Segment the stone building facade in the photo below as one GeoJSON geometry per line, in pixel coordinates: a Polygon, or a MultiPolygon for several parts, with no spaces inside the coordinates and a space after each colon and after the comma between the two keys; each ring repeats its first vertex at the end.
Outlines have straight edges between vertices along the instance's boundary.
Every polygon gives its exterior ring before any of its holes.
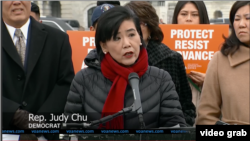
{"type": "MultiPolygon", "coordinates": [[[[80,25],[81,25],[86,29],[88,29],[90,25],[91,17],[93,11],[96,5],[96,1],[34,1],[40,7],[41,15],[46,16],[50,16],[63,18],[70,19],[75,19],[79,21],[80,25]]],[[[210,19],[214,18],[214,15],[222,14],[222,17],[227,18],[229,17],[230,8],[235,1],[204,1],[206,5],[208,13],[210,19]]],[[[172,18],[174,9],[177,2],[178,1],[152,1],[151,3],[154,7],[160,19],[162,19],[164,23],[171,23],[172,18]]],[[[125,4],[130,1],[120,1],[122,6],[123,5],[125,4]]]]}

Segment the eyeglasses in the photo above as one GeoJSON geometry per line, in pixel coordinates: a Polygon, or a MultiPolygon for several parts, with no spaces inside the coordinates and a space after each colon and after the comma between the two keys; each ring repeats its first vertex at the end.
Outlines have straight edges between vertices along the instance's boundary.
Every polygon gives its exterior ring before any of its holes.
{"type": "Polygon", "coordinates": [[[140,26],[141,25],[147,26],[147,23],[143,22],[140,22],[140,26]]]}

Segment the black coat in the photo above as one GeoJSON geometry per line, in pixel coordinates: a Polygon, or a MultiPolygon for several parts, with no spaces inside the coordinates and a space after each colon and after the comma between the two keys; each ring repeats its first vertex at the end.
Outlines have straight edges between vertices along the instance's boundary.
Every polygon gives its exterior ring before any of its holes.
{"type": "Polygon", "coordinates": [[[15,111],[19,108],[26,110],[31,113],[40,115],[45,113],[48,118],[50,113],[54,113],[58,114],[63,113],[69,88],[74,76],[73,66],[71,56],[72,56],[71,47],[69,41],[68,35],[65,33],[49,26],[37,22],[31,17],[28,35],[27,46],[28,53],[27,64],[27,68],[25,69],[22,64],[19,56],[7,29],[4,23],[2,22],[2,69],[2,94],[3,126],[2,124],[3,129],[14,129],[12,121],[15,111]]]}
{"type": "MultiPolygon", "coordinates": [[[[168,127],[180,124],[180,126],[186,126],[186,124],[178,97],[177,93],[176,93],[174,84],[171,79],[170,75],[166,71],[153,67],[149,66],[145,74],[140,78],[139,85],[140,94],[141,96],[142,108],[144,115],[144,120],[147,128],[168,127]]],[[[100,69],[100,64],[97,58],[97,54],[94,48],[88,55],[85,60],[85,64],[89,66],[85,69],[83,69],[77,73],[72,83],[65,108],[65,114],[70,115],[74,113],[79,113],[87,116],[88,121],[96,120],[101,118],[101,113],[106,99],[110,89],[112,85],[111,81],[104,77],[100,69]]],[[[129,113],[124,116],[124,129],[139,129],[140,127],[137,114],[133,113],[129,113]]],[[[126,89],[124,101],[124,107],[128,107],[132,105],[134,100],[132,90],[129,84],[126,89]]]]}
{"type": "Polygon", "coordinates": [[[147,46],[148,58],[149,65],[154,66],[167,71],[171,76],[176,88],[177,93],[178,93],[183,112],[187,123],[191,126],[193,125],[196,117],[196,112],[194,104],[192,102],[192,92],[188,82],[184,64],[183,59],[181,54],[177,52],[172,50],[164,44],[155,42],[150,40],[147,46]]]}

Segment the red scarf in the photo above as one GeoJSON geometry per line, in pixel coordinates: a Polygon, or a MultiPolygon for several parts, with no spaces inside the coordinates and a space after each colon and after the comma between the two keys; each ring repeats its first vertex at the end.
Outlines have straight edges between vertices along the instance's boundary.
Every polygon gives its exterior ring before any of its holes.
{"type": "MultiPolygon", "coordinates": [[[[102,112],[102,117],[108,116],[113,114],[123,109],[124,107],[124,97],[126,88],[128,84],[128,77],[130,73],[135,72],[141,77],[147,70],[148,68],[148,56],[147,52],[145,48],[144,48],[140,50],[140,54],[136,63],[132,66],[127,68],[120,65],[116,62],[113,59],[109,53],[106,54],[103,59],[101,63],[101,70],[104,76],[113,82],[112,86],[110,90],[104,105],[102,112]]],[[[112,129],[124,129],[123,115],[115,118],[111,121],[107,122],[105,126],[100,124],[99,128],[112,129]]]]}

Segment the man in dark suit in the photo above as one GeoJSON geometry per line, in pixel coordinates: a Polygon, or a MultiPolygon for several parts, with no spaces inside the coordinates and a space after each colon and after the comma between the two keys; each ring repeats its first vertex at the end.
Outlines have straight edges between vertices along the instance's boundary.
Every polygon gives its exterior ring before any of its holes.
{"type": "MultiPolygon", "coordinates": [[[[24,129],[28,128],[28,114],[30,113],[38,115],[44,115],[48,123],[50,118],[49,113],[62,114],[64,109],[71,82],[74,76],[74,72],[71,57],[72,54],[70,45],[68,35],[52,27],[47,26],[37,22],[34,18],[30,17],[31,5],[31,1],[2,1],[2,27],[1,31],[2,43],[2,100],[2,108],[3,112],[2,117],[3,118],[2,125],[3,129],[24,129]]],[[[59,135],[48,134],[44,137],[50,140],[51,139],[59,139],[59,135]]]]}

